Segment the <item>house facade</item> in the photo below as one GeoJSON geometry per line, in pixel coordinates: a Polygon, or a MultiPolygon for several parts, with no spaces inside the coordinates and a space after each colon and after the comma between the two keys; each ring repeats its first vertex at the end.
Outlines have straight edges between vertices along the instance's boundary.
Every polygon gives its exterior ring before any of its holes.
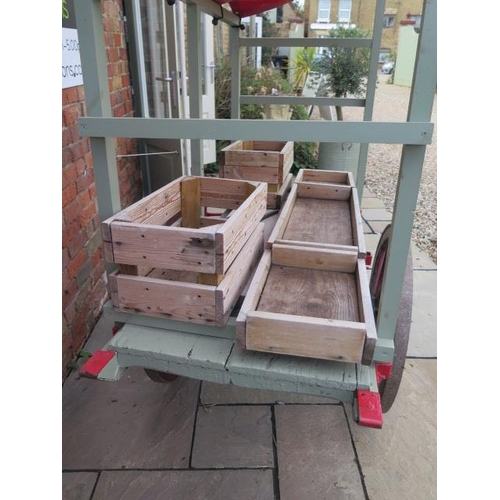
{"type": "MultiPolygon", "coordinates": [[[[328,36],[329,31],[338,24],[352,24],[362,29],[371,30],[373,26],[373,22],[376,4],[375,0],[305,0],[304,5],[305,36],[315,38],[328,36]]],[[[417,28],[419,25],[423,4],[422,0],[386,0],[384,12],[384,28],[382,34],[380,60],[381,62],[397,50],[399,27],[401,22],[409,18],[415,20],[417,28]]]]}

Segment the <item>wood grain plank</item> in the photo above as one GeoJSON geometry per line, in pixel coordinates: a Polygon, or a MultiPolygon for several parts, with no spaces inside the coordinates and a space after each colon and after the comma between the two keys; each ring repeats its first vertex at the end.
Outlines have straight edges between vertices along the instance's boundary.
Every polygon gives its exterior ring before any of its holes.
{"type": "Polygon", "coordinates": [[[358,193],[356,188],[352,188],[352,195],[350,200],[351,206],[351,219],[354,243],[358,246],[358,252],[360,258],[365,258],[366,254],[366,247],[364,235],[363,224],[359,202],[358,193]]]}
{"type": "Polygon", "coordinates": [[[200,180],[197,178],[189,178],[182,181],[181,186],[181,223],[182,227],[198,229],[200,226],[201,208],[200,187],[200,180]]]}
{"type": "Polygon", "coordinates": [[[125,222],[130,222],[147,224],[160,225],[164,224],[181,211],[181,182],[187,177],[181,177],[152,193],[114,216],[113,220],[117,220],[125,222]]]}
{"type": "Polygon", "coordinates": [[[246,318],[249,311],[256,310],[259,302],[262,291],[266,282],[271,265],[271,251],[266,249],[263,254],[259,262],[243,302],[236,320],[236,343],[239,347],[244,348],[246,347],[246,318]]]}
{"type": "Polygon", "coordinates": [[[257,227],[252,234],[224,276],[216,291],[215,303],[216,309],[216,317],[218,324],[225,324],[235,305],[252,274],[256,268],[264,249],[264,223],[259,223],[257,227]]]}
{"type": "Polygon", "coordinates": [[[130,223],[114,222],[112,226],[113,236],[113,246],[115,262],[134,265],[147,265],[154,267],[210,273],[215,273],[215,238],[213,233],[207,231],[185,228],[176,228],[130,223]]]}
{"type": "Polygon", "coordinates": [[[249,180],[251,181],[273,183],[278,184],[280,181],[279,169],[275,166],[263,165],[252,165],[239,164],[235,165],[225,165],[221,167],[222,177],[226,179],[249,180]]]}
{"type": "Polygon", "coordinates": [[[286,229],[281,237],[278,232],[276,239],[280,239],[344,245],[353,246],[353,238],[351,220],[350,205],[348,201],[313,199],[301,198],[297,197],[293,206],[286,229]]]}
{"type": "Polygon", "coordinates": [[[295,202],[297,198],[297,187],[294,183],[291,188],[288,198],[285,203],[282,207],[279,217],[269,238],[266,244],[266,248],[271,248],[275,241],[279,239],[282,239],[290,218],[292,214],[295,202]]]}
{"type": "Polygon", "coordinates": [[[246,329],[246,344],[248,349],[269,352],[322,359],[329,359],[357,363],[361,360],[365,336],[364,324],[355,322],[324,319],[256,311],[251,311],[247,314],[246,329]]]}
{"type": "Polygon", "coordinates": [[[264,288],[261,295],[257,310],[266,312],[287,314],[332,320],[335,319],[347,321],[360,322],[360,317],[356,282],[353,274],[272,265],[264,288]]]}
{"type": "Polygon", "coordinates": [[[335,184],[354,187],[355,186],[351,172],[308,169],[301,169],[297,175],[296,182],[303,182],[322,183],[335,184]]]}
{"type": "Polygon", "coordinates": [[[217,256],[215,273],[225,274],[236,257],[266,212],[267,200],[267,185],[264,183],[259,183],[252,194],[246,200],[231,216],[215,235],[217,256]]]}
{"type": "Polygon", "coordinates": [[[344,272],[354,272],[357,263],[358,255],[357,251],[334,250],[330,249],[307,247],[308,246],[281,245],[275,243],[272,248],[272,258],[273,264],[278,265],[310,269],[344,272]]]}
{"type": "Polygon", "coordinates": [[[372,363],[377,340],[377,333],[376,324],[374,316],[368,278],[364,259],[359,259],[357,264],[356,277],[359,307],[361,319],[365,324],[366,330],[366,339],[363,354],[362,364],[368,365],[372,363]]]}
{"type": "Polygon", "coordinates": [[[118,275],[116,279],[119,301],[119,308],[124,311],[128,311],[151,316],[164,317],[181,321],[188,321],[201,324],[215,324],[215,312],[214,287],[189,283],[177,282],[147,277],[118,275]]]}
{"type": "Polygon", "coordinates": [[[355,246],[343,245],[313,242],[307,241],[286,240],[282,239],[275,240],[275,244],[280,245],[288,245],[304,247],[317,248],[346,251],[351,252],[356,252],[357,254],[358,248],[355,246]]]}
{"type": "Polygon", "coordinates": [[[298,187],[298,197],[303,198],[308,198],[332,200],[350,200],[352,188],[349,186],[344,186],[340,185],[310,182],[300,182],[296,183],[298,187]]]}
{"type": "Polygon", "coordinates": [[[248,189],[250,185],[257,185],[254,182],[220,178],[202,177],[200,180],[200,197],[202,206],[207,207],[226,209],[236,210],[247,200],[249,193],[248,189]]]}

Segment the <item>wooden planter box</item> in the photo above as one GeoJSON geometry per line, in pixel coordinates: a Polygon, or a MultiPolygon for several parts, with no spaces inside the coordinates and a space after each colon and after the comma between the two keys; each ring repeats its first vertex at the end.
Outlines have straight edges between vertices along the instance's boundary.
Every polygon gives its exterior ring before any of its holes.
{"type": "Polygon", "coordinates": [[[179,271],[158,268],[139,270],[137,275],[128,274],[120,269],[109,275],[109,288],[113,306],[121,311],[194,323],[212,325],[221,327],[225,325],[236,303],[257,265],[262,254],[264,246],[264,224],[260,222],[219,283],[214,285],[200,283],[200,274],[195,272],[179,271]]]}
{"type": "Polygon", "coordinates": [[[224,178],[264,182],[268,184],[268,201],[267,208],[272,209],[279,209],[284,202],[293,180],[290,173],[293,162],[293,142],[275,141],[237,141],[220,151],[220,160],[219,177],[224,178]]]}
{"type": "Polygon", "coordinates": [[[346,185],[310,182],[295,182],[273,231],[267,243],[267,248],[271,248],[274,244],[304,246],[350,252],[355,250],[360,258],[364,258],[366,254],[362,222],[356,188],[346,185]]]}
{"type": "Polygon", "coordinates": [[[300,169],[296,177],[295,182],[322,183],[333,184],[356,187],[353,176],[351,172],[310,169],[300,169]]]}
{"type": "Polygon", "coordinates": [[[145,266],[212,274],[224,274],[238,254],[266,212],[267,185],[258,183],[214,178],[184,176],[174,181],[103,222],[102,231],[106,261],[135,266],[145,266]],[[203,217],[203,207],[228,209],[232,211],[227,219],[203,217]]]}
{"type": "Polygon", "coordinates": [[[267,186],[261,183],[201,177],[181,177],[117,214],[102,223],[103,246],[106,260],[120,265],[118,270],[109,276],[110,291],[114,306],[125,311],[205,324],[223,325],[257,262],[263,247],[263,229],[260,222],[266,211],[267,186]],[[229,217],[204,217],[204,207],[227,209],[229,217]]]}
{"type": "Polygon", "coordinates": [[[338,252],[334,250],[305,247],[291,247],[279,244],[265,251],[253,278],[237,319],[237,341],[239,346],[245,349],[298,356],[367,364],[371,364],[377,337],[364,259],[359,259],[356,251],[338,252]]]}

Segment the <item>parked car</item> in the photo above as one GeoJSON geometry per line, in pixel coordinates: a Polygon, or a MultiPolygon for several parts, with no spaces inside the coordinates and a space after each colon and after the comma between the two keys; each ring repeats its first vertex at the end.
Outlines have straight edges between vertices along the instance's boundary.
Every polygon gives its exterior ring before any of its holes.
{"type": "Polygon", "coordinates": [[[385,74],[390,74],[393,72],[394,66],[394,62],[390,61],[386,61],[382,66],[381,68],[381,72],[385,74]]]}

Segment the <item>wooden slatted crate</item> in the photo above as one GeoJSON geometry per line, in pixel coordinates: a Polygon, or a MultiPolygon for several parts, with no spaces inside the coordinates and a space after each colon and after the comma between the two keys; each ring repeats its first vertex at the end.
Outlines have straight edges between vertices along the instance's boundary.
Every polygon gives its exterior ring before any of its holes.
{"type": "Polygon", "coordinates": [[[220,162],[219,177],[224,178],[246,180],[268,183],[268,198],[267,208],[272,209],[279,209],[283,205],[290,190],[294,178],[290,172],[293,162],[294,142],[276,141],[236,141],[220,151],[220,162]]]}
{"type": "Polygon", "coordinates": [[[212,178],[184,176],[171,183],[103,222],[102,230],[106,261],[119,264],[119,268],[109,276],[109,284],[113,305],[123,311],[184,321],[223,326],[257,263],[263,249],[264,230],[261,220],[266,211],[267,186],[263,183],[212,178]],[[203,217],[204,207],[228,209],[228,218],[203,217]]]}

